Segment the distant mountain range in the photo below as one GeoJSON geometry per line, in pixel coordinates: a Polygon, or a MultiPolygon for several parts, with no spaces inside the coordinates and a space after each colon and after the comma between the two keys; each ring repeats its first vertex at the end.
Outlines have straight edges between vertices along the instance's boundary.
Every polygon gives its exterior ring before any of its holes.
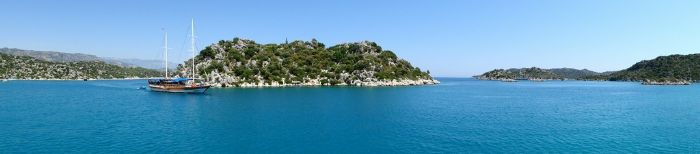
{"type": "MultiPolygon", "coordinates": [[[[158,77],[164,75],[160,71],[138,67],[121,67],[116,65],[108,64],[102,61],[97,60],[93,61],[72,61],[58,62],[43,60],[27,56],[18,56],[2,53],[0,53],[0,79],[64,79],[68,80],[83,79],[112,79],[135,78],[141,78],[158,77]]],[[[69,59],[73,59],[76,57],[66,58],[69,59]]]]}
{"type": "MultiPolygon", "coordinates": [[[[107,63],[126,67],[140,67],[159,70],[164,69],[164,61],[160,60],[153,60],[135,59],[117,58],[105,57],[101,59],[107,63]]],[[[169,62],[168,68],[173,70],[176,69],[176,68],[178,64],[176,63],[169,62]]]]}
{"type": "MultiPolygon", "coordinates": [[[[86,54],[80,53],[70,53],[51,51],[42,51],[28,50],[12,48],[0,48],[0,53],[4,53],[9,55],[18,56],[25,56],[34,58],[39,60],[51,62],[58,62],[62,63],[69,62],[90,62],[99,61],[114,65],[125,67],[141,67],[149,69],[163,69],[163,61],[161,60],[128,59],[120,58],[99,57],[95,55],[86,54]]],[[[169,63],[168,67],[173,69],[177,67],[177,63],[169,63]]]]}

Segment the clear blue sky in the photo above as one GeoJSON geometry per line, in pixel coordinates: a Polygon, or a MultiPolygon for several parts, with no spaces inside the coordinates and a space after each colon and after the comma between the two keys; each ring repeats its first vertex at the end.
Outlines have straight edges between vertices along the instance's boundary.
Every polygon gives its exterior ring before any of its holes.
{"type": "Polygon", "coordinates": [[[327,0],[323,1],[145,1],[26,1],[4,1],[0,7],[0,46],[27,49],[86,53],[109,57],[153,59],[160,58],[162,42],[162,27],[170,33],[171,48],[174,52],[171,58],[181,60],[187,56],[185,41],[190,19],[195,18],[199,48],[222,39],[240,37],[255,40],[260,43],[282,43],[285,38],[307,40],[314,38],[329,45],[340,43],[365,40],[377,41],[384,49],[392,50],[418,67],[430,70],[434,76],[470,76],[496,68],[525,67],[537,66],[546,68],[561,67],[586,68],[596,71],[606,71],[623,69],[640,60],[649,59],[662,55],[697,53],[700,45],[700,1],[652,1],[630,0],[573,1],[565,0],[541,1],[498,0],[460,1],[389,1],[358,0],[341,2],[327,0]]]}

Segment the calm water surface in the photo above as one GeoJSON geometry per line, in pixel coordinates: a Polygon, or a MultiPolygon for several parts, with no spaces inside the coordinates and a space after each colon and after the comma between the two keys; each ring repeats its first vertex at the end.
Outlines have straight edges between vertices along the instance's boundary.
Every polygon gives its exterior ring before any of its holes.
{"type": "Polygon", "coordinates": [[[120,81],[15,81],[0,83],[0,153],[26,152],[31,153],[140,153],[144,152],[229,153],[459,153],[486,152],[490,153],[559,152],[619,152],[626,153],[649,152],[700,152],[700,86],[643,86],[637,83],[619,82],[594,82],[566,81],[509,83],[468,79],[442,78],[443,84],[435,86],[363,88],[351,87],[234,89],[212,89],[205,95],[193,95],[158,93],[136,89],[146,83],[142,80],[120,81]]]}

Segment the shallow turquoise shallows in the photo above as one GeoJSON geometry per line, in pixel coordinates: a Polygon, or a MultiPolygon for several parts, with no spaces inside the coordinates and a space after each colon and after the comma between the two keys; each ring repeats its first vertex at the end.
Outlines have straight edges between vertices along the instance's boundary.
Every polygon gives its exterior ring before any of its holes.
{"type": "Polygon", "coordinates": [[[443,84],[434,86],[361,88],[355,87],[259,88],[210,89],[206,95],[175,94],[151,92],[137,89],[146,84],[145,80],[115,81],[18,81],[0,82],[0,153],[151,153],[346,153],[473,153],[477,152],[496,153],[565,152],[588,153],[634,153],[643,152],[700,153],[700,86],[646,86],[629,82],[592,82],[570,81],[526,82],[512,83],[451,78],[440,78],[443,84]]]}

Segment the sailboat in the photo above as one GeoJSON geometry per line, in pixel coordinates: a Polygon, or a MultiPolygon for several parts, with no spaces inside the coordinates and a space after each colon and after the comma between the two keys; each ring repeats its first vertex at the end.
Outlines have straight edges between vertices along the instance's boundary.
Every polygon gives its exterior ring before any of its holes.
{"type": "Polygon", "coordinates": [[[205,93],[210,86],[203,83],[198,79],[196,79],[195,68],[195,50],[194,27],[194,22],[192,19],[191,32],[191,41],[192,63],[192,78],[169,78],[168,73],[168,65],[167,56],[168,50],[167,31],[165,34],[164,48],[165,56],[165,75],[163,79],[148,79],[149,89],[152,91],[160,92],[183,93],[205,93]]]}

